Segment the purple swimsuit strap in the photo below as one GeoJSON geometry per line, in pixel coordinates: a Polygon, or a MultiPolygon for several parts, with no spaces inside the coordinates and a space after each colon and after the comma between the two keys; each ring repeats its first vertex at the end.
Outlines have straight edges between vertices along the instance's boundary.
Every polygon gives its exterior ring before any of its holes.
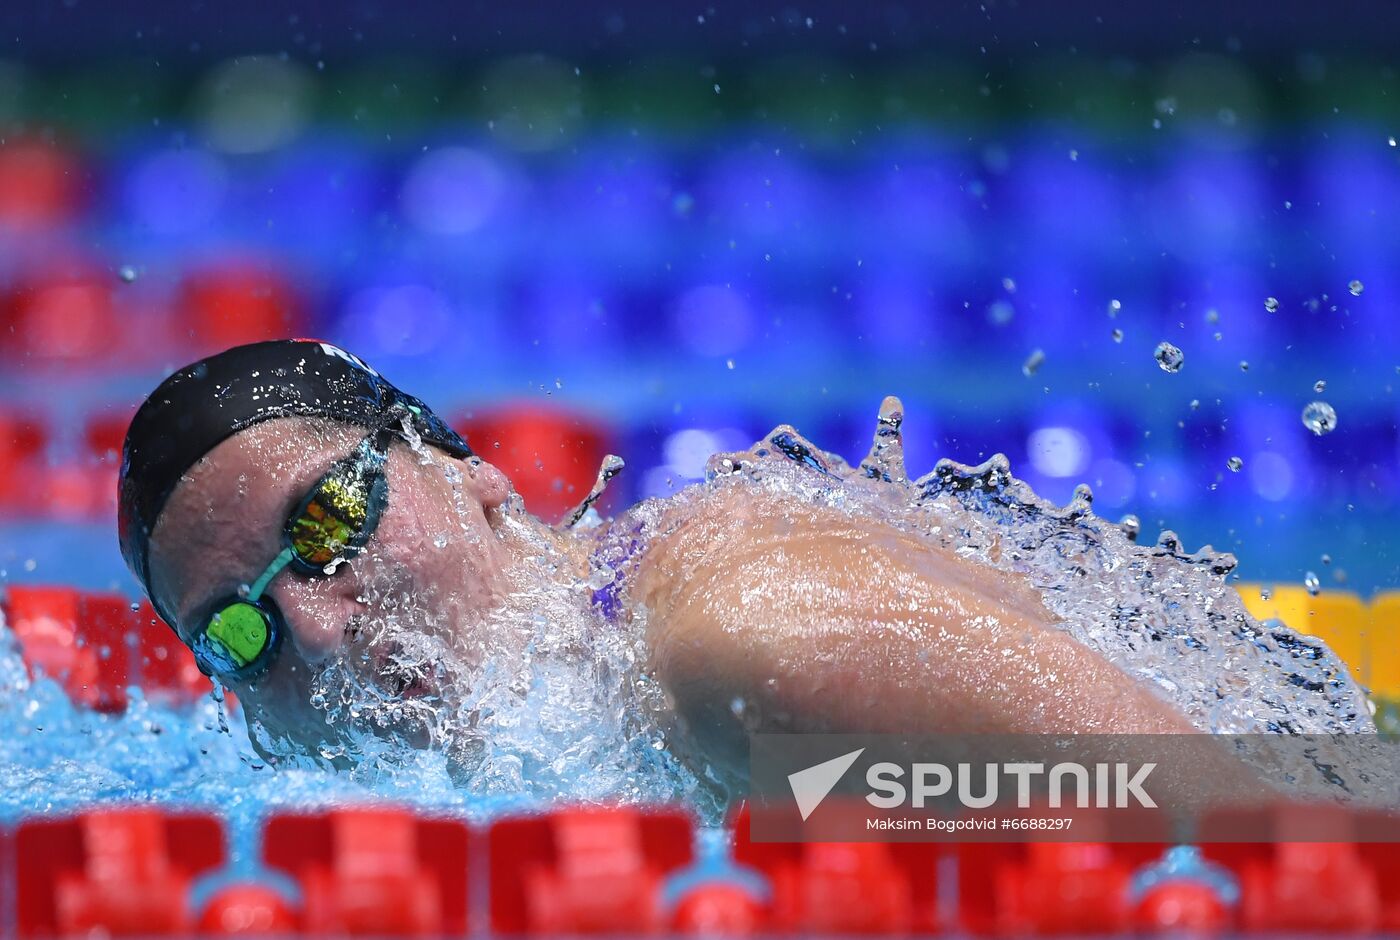
{"type": "Polygon", "coordinates": [[[625,566],[639,551],[643,543],[639,536],[640,524],[633,528],[633,533],[620,551],[616,542],[604,545],[595,550],[590,560],[590,568],[605,564],[615,572],[614,579],[602,587],[593,590],[592,603],[607,621],[618,625],[622,609],[621,591],[625,566]]]}

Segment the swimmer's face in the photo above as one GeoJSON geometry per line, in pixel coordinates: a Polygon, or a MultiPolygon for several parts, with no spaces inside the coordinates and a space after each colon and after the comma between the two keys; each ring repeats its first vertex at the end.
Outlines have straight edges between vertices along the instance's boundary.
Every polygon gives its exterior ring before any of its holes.
{"type": "MultiPolygon", "coordinates": [[[[387,503],[364,550],[328,576],[306,577],[288,568],[274,576],[265,593],[281,611],[288,630],[268,670],[250,680],[226,682],[266,731],[304,749],[324,738],[325,718],[309,705],[316,670],[347,653],[367,626],[392,621],[398,631],[435,632],[449,642],[481,620],[499,601],[508,554],[494,528],[509,490],[504,476],[488,463],[453,458],[431,447],[431,465],[396,437],[386,461],[387,503]]],[[[222,442],[184,475],[159,517],[150,544],[151,593],[176,617],[180,637],[189,645],[218,602],[234,596],[258,578],[283,548],[286,518],[335,461],[355,452],[366,430],[337,422],[291,418],[263,422],[222,442]]],[[[371,681],[384,685],[386,658],[394,652],[383,644],[359,646],[348,660],[371,681]]],[[[412,695],[418,689],[389,689],[412,695]]]]}

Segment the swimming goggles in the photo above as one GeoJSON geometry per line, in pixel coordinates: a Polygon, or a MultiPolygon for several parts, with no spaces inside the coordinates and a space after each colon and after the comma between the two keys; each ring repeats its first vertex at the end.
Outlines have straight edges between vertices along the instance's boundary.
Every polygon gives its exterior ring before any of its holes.
{"type": "Polygon", "coordinates": [[[284,617],[266,592],[271,581],[286,567],[306,577],[328,576],[359,552],[374,532],[387,502],[386,458],[396,427],[393,418],[403,415],[403,405],[393,407],[385,421],[362,440],[352,454],[336,462],[310,489],[287,518],[283,529],[284,548],[246,591],[218,602],[190,644],[202,672],[219,678],[248,679],[263,673],[275,658],[287,629],[284,617]]]}

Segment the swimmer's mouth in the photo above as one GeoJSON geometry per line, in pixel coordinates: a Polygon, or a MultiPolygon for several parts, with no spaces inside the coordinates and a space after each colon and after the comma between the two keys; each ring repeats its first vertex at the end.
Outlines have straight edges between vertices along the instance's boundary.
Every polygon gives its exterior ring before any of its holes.
{"type": "Polygon", "coordinates": [[[439,697],[440,691],[436,668],[430,663],[407,663],[400,659],[400,653],[394,651],[380,658],[378,672],[384,690],[393,699],[426,699],[439,697]]]}

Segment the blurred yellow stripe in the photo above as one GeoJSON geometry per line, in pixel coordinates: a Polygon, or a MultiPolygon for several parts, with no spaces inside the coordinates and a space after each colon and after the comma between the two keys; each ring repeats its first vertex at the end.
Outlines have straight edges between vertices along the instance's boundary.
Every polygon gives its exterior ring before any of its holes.
{"type": "Polygon", "coordinates": [[[1369,635],[1371,644],[1371,686],[1376,697],[1400,702],[1400,590],[1380,594],[1373,598],[1370,608],[1372,625],[1369,635]]]}

